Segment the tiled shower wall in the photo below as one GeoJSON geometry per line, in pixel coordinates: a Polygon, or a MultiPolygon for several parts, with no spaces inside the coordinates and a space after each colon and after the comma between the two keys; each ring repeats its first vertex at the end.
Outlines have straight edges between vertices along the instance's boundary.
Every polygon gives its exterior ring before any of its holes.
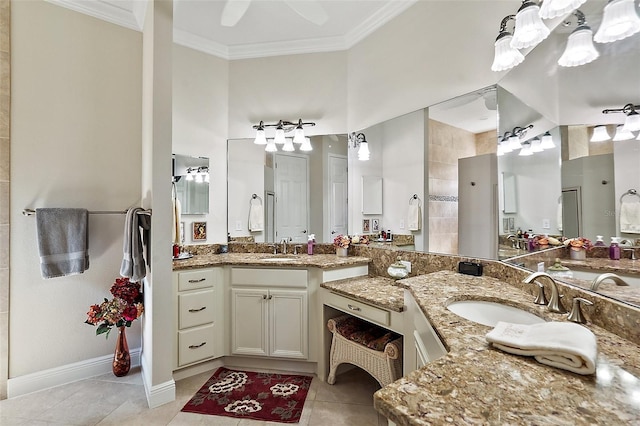
{"type": "Polygon", "coordinates": [[[0,399],[6,399],[7,395],[8,363],[8,331],[9,309],[9,230],[10,226],[9,217],[10,157],[10,0],[0,0],[0,399]]]}
{"type": "Polygon", "coordinates": [[[430,119],[428,141],[429,157],[429,251],[436,253],[458,254],[458,159],[495,152],[497,147],[495,130],[476,134],[430,119]]]}

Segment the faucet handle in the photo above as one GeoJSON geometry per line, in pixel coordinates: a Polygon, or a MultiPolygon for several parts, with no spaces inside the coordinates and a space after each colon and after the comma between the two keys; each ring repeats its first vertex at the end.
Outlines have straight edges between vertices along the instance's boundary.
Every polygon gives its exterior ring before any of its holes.
{"type": "Polygon", "coordinates": [[[534,301],[535,304],[542,305],[546,305],[548,304],[548,300],[546,298],[544,291],[544,285],[536,281],[533,282],[538,286],[538,290],[537,295],[534,301]]]}
{"type": "Polygon", "coordinates": [[[273,254],[277,254],[277,245],[273,244],[268,245],[269,248],[273,248],[273,254]]]}
{"type": "Polygon", "coordinates": [[[583,324],[587,322],[583,315],[580,306],[580,302],[590,306],[594,303],[584,298],[576,297],[573,300],[572,310],[566,318],[570,321],[583,324]]]}
{"type": "Polygon", "coordinates": [[[294,253],[292,254],[297,255],[298,255],[298,249],[302,249],[302,245],[295,245],[294,248],[294,253]]]}

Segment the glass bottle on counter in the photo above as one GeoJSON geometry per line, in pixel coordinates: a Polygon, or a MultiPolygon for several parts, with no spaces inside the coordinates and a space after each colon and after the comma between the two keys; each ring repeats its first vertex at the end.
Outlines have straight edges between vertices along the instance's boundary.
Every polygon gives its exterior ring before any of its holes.
{"type": "Polygon", "coordinates": [[[603,236],[599,235],[596,236],[596,241],[594,245],[595,246],[605,246],[605,244],[603,240],[603,236]]]}
{"type": "Polygon", "coordinates": [[[621,256],[621,250],[619,246],[619,242],[617,237],[611,237],[611,244],[609,248],[609,256],[611,260],[619,260],[621,256]]]}

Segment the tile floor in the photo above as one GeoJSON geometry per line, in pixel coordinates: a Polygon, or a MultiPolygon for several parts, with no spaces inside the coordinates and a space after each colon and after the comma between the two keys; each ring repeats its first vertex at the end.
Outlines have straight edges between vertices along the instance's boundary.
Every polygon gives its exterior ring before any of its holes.
{"type": "MultiPolygon", "coordinates": [[[[176,400],[172,402],[153,409],[148,408],[139,370],[132,370],[127,377],[119,378],[109,374],[6,400],[0,401],[0,424],[4,426],[23,425],[50,426],[91,425],[141,425],[169,425],[173,426],[210,425],[230,426],[279,425],[283,424],[179,412],[183,406],[214,372],[212,371],[181,380],[176,383],[176,400]]],[[[355,368],[337,376],[335,385],[329,385],[314,377],[305,404],[299,425],[306,426],[344,425],[355,426],[380,426],[387,425],[386,419],[374,410],[372,404],[372,394],[381,387],[371,376],[359,369],[355,368]]]]}

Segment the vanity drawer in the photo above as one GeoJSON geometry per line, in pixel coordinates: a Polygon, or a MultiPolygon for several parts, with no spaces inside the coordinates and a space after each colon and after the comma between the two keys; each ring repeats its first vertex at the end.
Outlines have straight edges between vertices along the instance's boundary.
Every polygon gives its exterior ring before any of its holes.
{"type": "Polygon", "coordinates": [[[213,357],[215,353],[214,324],[204,326],[180,332],[178,332],[178,366],[185,365],[205,359],[213,357]]]}
{"type": "Polygon", "coordinates": [[[214,306],[214,290],[209,290],[197,291],[178,295],[179,315],[179,329],[183,329],[195,326],[213,322],[215,317],[214,306]]]}
{"type": "Polygon", "coordinates": [[[203,288],[210,287],[214,284],[215,275],[214,270],[210,269],[198,270],[179,272],[178,275],[178,291],[182,291],[203,288]]]}
{"type": "Polygon", "coordinates": [[[376,323],[385,326],[390,326],[390,312],[386,310],[379,308],[357,301],[345,297],[334,293],[328,293],[325,303],[330,305],[342,311],[353,315],[376,323]]]}

